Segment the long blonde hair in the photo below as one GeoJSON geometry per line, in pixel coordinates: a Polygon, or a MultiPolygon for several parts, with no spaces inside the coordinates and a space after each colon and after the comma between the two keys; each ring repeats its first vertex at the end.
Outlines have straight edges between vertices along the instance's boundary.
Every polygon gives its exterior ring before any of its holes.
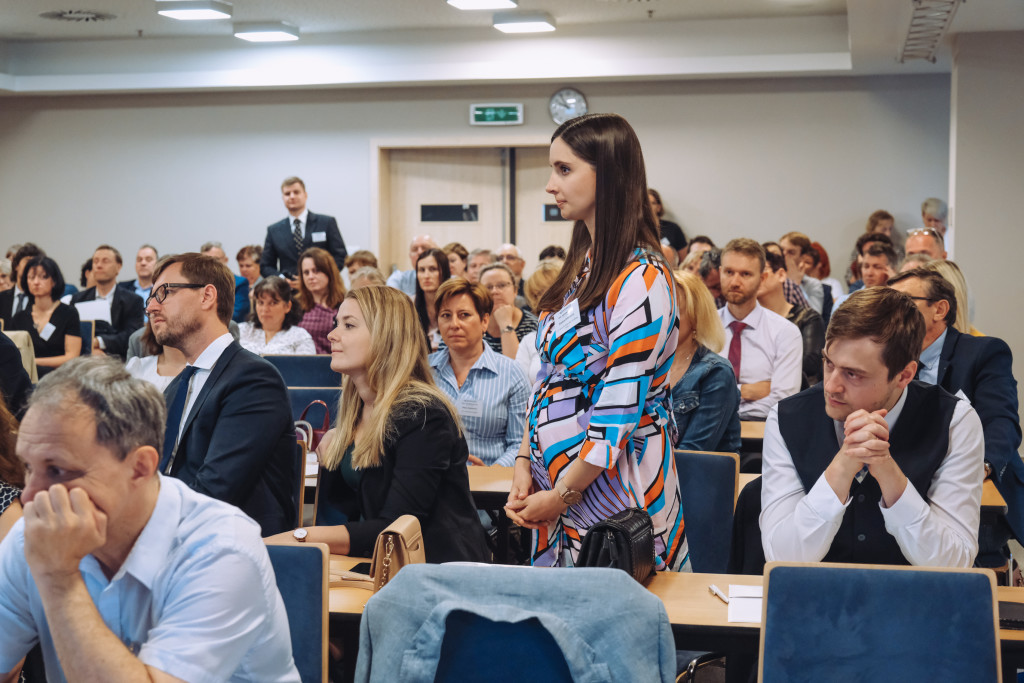
{"type": "Polygon", "coordinates": [[[724,328],[713,298],[706,285],[695,275],[687,271],[675,270],[673,276],[676,283],[678,304],[682,312],[687,316],[692,327],[694,336],[698,344],[718,354],[723,349],[725,341],[724,328]]]}
{"type": "Polygon", "coordinates": [[[346,376],[343,380],[335,434],[323,458],[324,466],[332,470],[338,467],[347,448],[354,443],[352,466],[360,470],[380,465],[387,442],[395,436],[394,420],[399,416],[434,403],[442,404],[458,425],[457,413],[449,400],[435,385],[427,358],[426,342],[410,298],[399,290],[385,286],[371,286],[348,291],[345,300],[354,299],[360,308],[370,334],[369,355],[366,370],[368,384],[376,393],[372,414],[357,440],[355,432],[362,415],[364,403],[351,379],[346,376]]]}

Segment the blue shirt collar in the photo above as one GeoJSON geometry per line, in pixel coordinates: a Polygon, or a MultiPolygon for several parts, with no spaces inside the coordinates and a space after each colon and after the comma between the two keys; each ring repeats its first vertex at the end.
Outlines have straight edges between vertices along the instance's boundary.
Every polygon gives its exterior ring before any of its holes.
{"type": "Polygon", "coordinates": [[[931,343],[928,347],[924,349],[920,355],[920,362],[925,366],[921,370],[918,376],[919,380],[935,385],[938,381],[938,367],[940,362],[942,349],[948,333],[948,326],[938,338],[931,343]]]}

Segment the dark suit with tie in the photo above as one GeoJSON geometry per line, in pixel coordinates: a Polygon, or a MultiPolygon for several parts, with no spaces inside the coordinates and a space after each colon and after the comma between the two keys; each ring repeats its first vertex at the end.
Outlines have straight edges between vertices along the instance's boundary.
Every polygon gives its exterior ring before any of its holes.
{"type": "MultiPolygon", "coordinates": [[[[12,287],[4,291],[0,292],[0,318],[3,322],[4,329],[10,329],[10,322],[13,317],[12,311],[15,300],[16,289],[12,287]]],[[[30,308],[32,304],[32,299],[31,295],[26,293],[24,308],[30,308]]]]}
{"type": "Polygon", "coordinates": [[[1024,462],[1018,452],[1022,438],[1018,415],[1018,403],[1016,382],[1012,373],[1012,355],[1009,347],[1003,340],[993,337],[973,337],[948,327],[941,352],[936,382],[952,394],[962,390],[981,419],[984,432],[985,459],[992,466],[994,483],[1008,504],[1007,519],[1017,539],[1024,539],[1024,462]]]}
{"type": "MultiPolygon", "coordinates": [[[[96,336],[102,339],[107,354],[119,356],[125,360],[128,346],[128,340],[132,333],[143,326],[144,322],[143,312],[144,306],[142,299],[133,292],[114,286],[111,304],[111,322],[96,321],[96,336]]],[[[71,304],[96,300],[96,287],[91,287],[71,296],[71,304]]]]}
{"type": "MultiPolygon", "coordinates": [[[[241,348],[237,342],[232,341],[217,360],[186,418],[173,458],[169,459],[170,473],[195,490],[238,507],[260,524],[264,536],[294,528],[296,519],[294,496],[299,474],[297,448],[287,389],[278,371],[266,360],[241,348]]],[[[171,406],[181,380],[181,374],[165,388],[165,398],[171,406]]],[[[167,474],[168,458],[165,452],[161,469],[167,474]]],[[[179,424],[168,424],[167,429],[177,431],[179,424]]]]}
{"type": "MultiPolygon", "coordinates": [[[[298,262],[299,251],[295,244],[293,217],[290,216],[268,227],[265,243],[260,263],[261,276],[266,277],[286,272],[296,276],[300,275],[300,268],[298,262]]],[[[346,247],[334,217],[308,212],[304,229],[303,250],[313,247],[319,247],[328,251],[334,258],[340,271],[344,266],[344,262],[347,255],[346,247]]]]}

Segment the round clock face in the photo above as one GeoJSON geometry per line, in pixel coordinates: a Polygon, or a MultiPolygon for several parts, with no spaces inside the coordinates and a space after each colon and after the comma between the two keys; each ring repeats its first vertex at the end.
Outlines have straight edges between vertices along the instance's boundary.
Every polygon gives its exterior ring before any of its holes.
{"type": "Polygon", "coordinates": [[[572,88],[563,88],[551,96],[549,103],[549,111],[554,123],[559,125],[570,119],[586,114],[588,110],[586,100],[581,92],[572,88]]]}

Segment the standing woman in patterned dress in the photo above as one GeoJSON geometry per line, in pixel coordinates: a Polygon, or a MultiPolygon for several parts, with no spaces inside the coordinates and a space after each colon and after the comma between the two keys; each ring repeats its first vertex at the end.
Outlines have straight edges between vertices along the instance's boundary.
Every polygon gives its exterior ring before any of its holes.
{"type": "Polygon", "coordinates": [[[543,366],[528,409],[527,429],[517,459],[506,511],[515,523],[534,530],[533,564],[572,566],[589,527],[630,506],[644,508],[653,520],[658,569],[689,570],[689,558],[669,429],[671,417],[668,377],[677,343],[678,321],[671,276],[661,254],[657,221],[648,202],[644,162],[636,133],[621,116],[595,113],[570,120],[554,131],[549,156],[552,174],[545,190],[554,196],[563,218],[574,222],[571,244],[562,272],[540,300],[541,321],[536,340],[543,366]]]}

